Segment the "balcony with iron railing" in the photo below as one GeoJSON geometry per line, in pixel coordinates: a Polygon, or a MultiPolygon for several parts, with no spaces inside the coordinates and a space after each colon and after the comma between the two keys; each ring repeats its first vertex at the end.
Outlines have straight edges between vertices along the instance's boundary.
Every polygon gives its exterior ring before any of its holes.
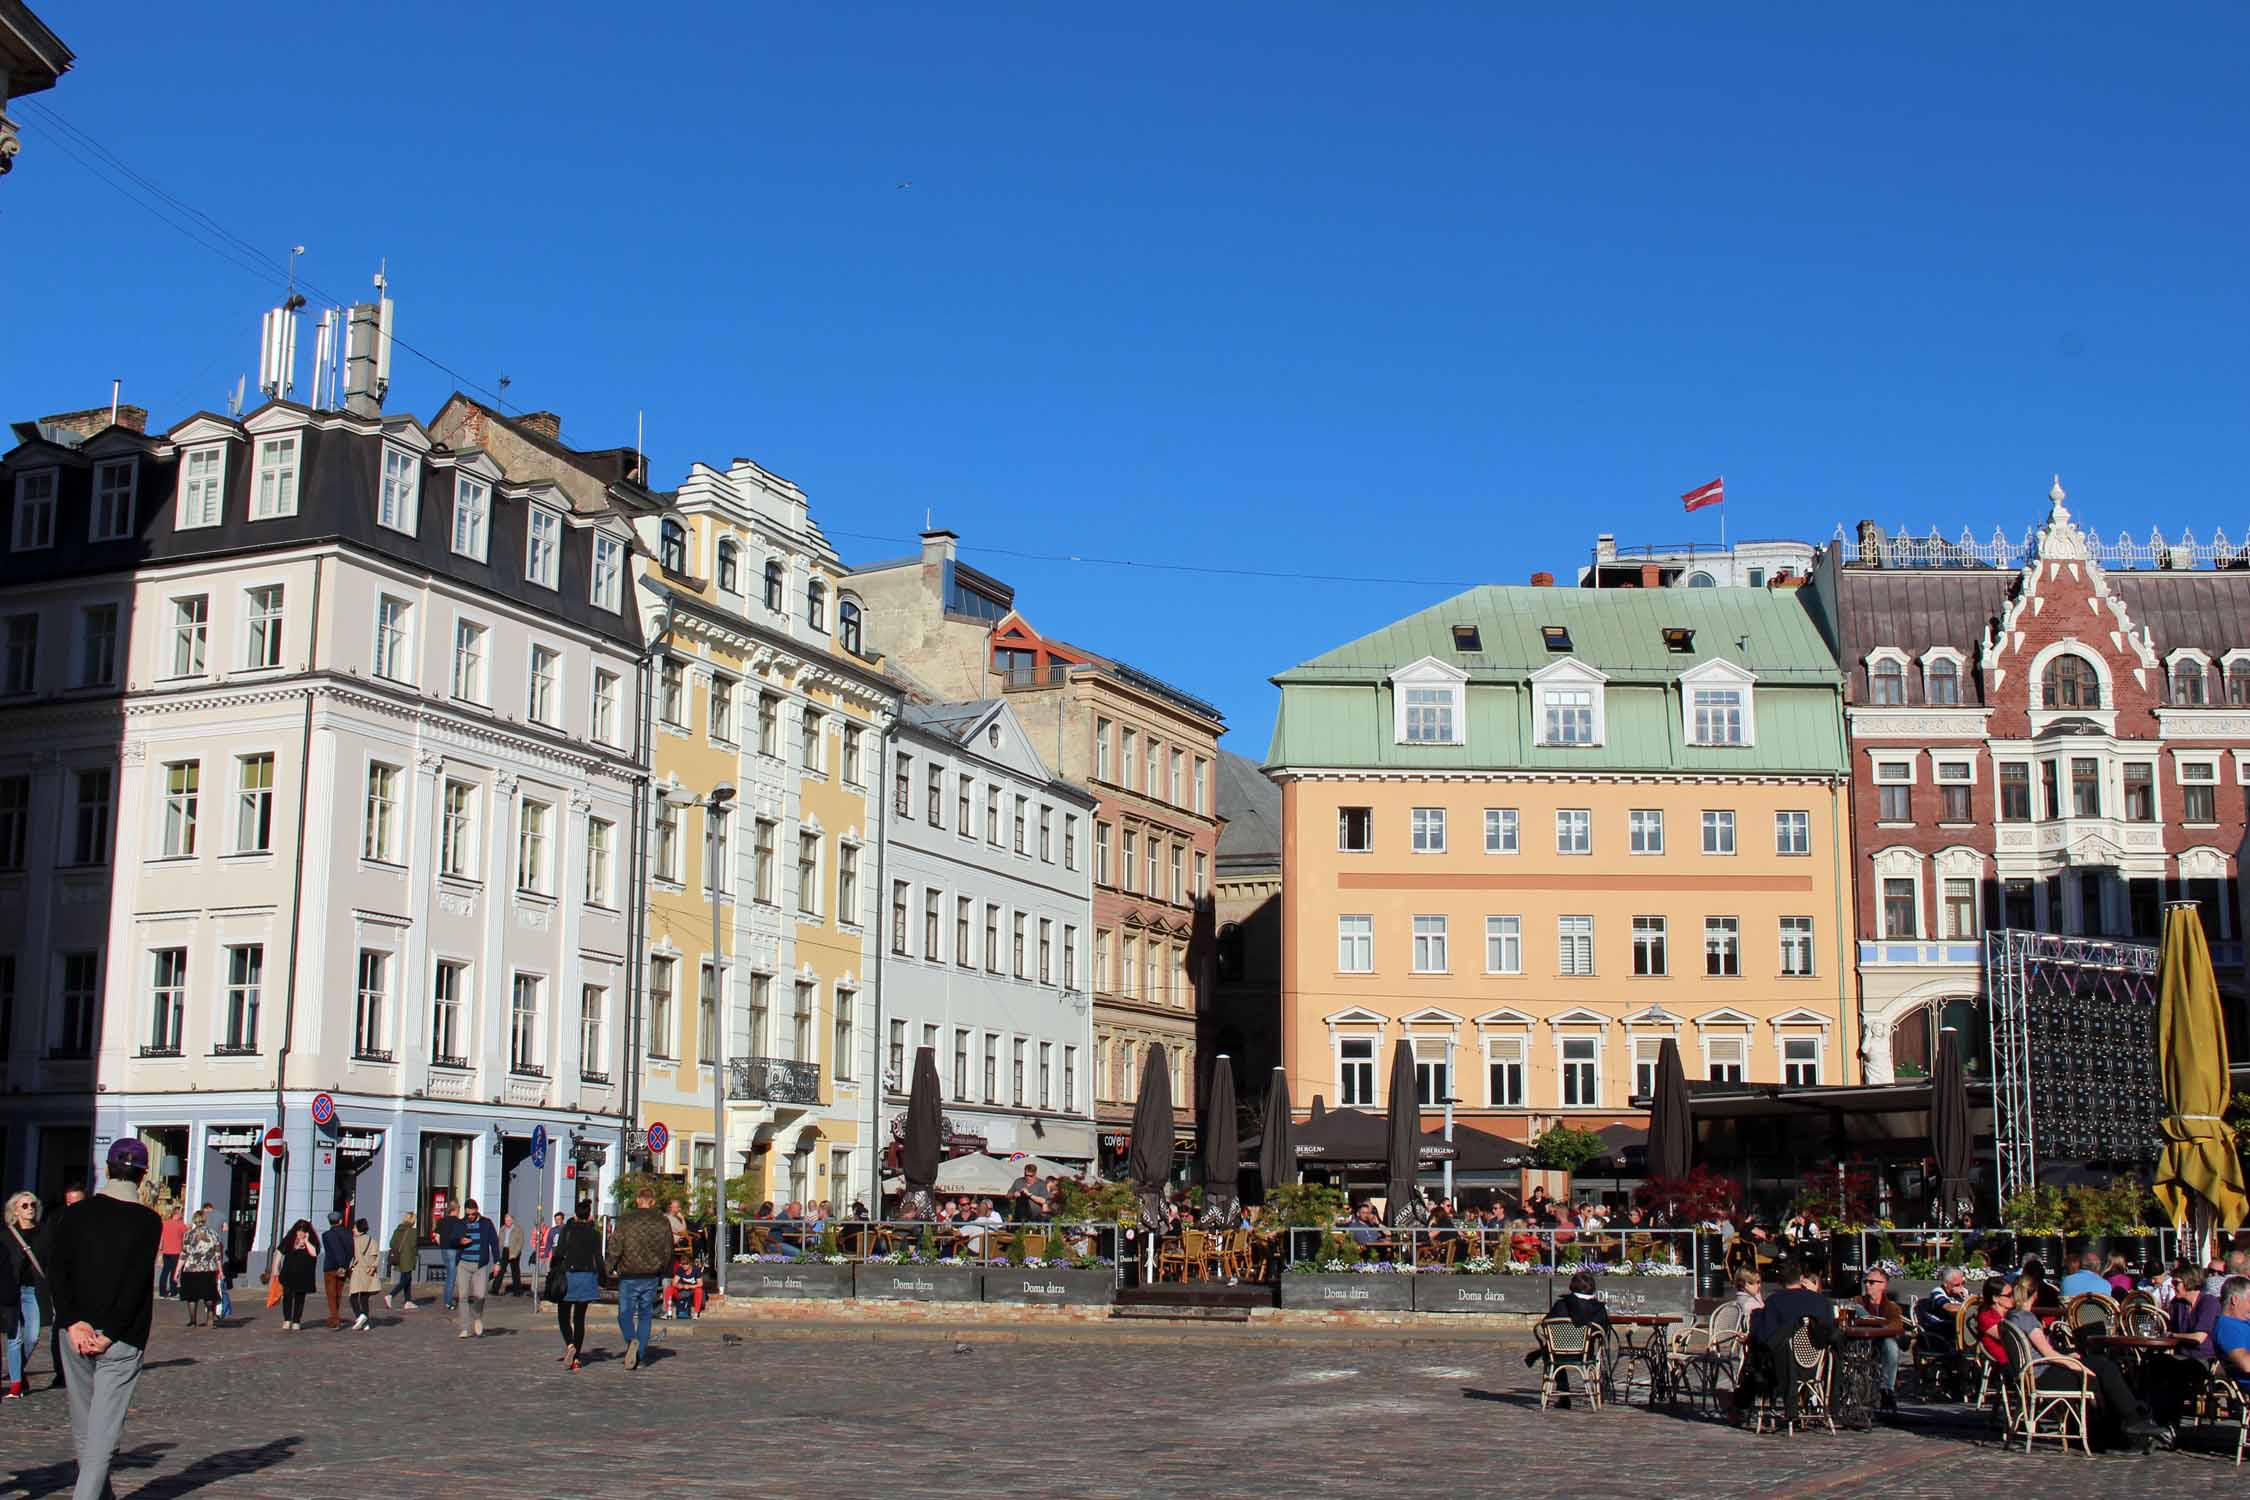
{"type": "Polygon", "coordinates": [[[753,1056],[729,1060],[729,1098],[780,1104],[817,1104],[819,1100],[819,1071],[816,1064],[779,1058],[753,1056]]]}

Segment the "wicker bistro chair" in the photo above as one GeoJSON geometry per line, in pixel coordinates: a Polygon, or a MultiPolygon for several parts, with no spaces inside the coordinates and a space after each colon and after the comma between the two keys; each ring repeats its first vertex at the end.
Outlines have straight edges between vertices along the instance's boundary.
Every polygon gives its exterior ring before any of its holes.
{"type": "Polygon", "coordinates": [[[1177,1241],[1163,1241],[1159,1249],[1157,1279],[1163,1280],[1168,1268],[1177,1268],[1181,1282],[1212,1277],[1217,1273],[1218,1257],[1212,1234],[1204,1231],[1184,1229],[1177,1241]]]}
{"type": "Polygon", "coordinates": [[[1543,1360],[1540,1394],[1540,1408],[1545,1411],[1555,1397],[1573,1394],[1560,1386],[1562,1374],[1577,1373],[1579,1390],[1596,1410],[1601,1406],[1607,1363],[1607,1334],[1599,1324],[1576,1325],[1565,1318],[1545,1318],[1534,1324],[1534,1337],[1543,1360]]]}
{"type": "Polygon", "coordinates": [[[2059,1330],[2050,1331],[2067,1331],[2073,1344],[2087,1336],[2107,1334],[2117,1321],[2119,1311],[2117,1303],[2111,1298],[2098,1294],[2087,1293],[2071,1298],[2066,1304],[2059,1330]]]}
{"type": "Polygon", "coordinates": [[[1813,1343],[1810,1318],[1803,1321],[1787,1343],[1787,1358],[1778,1374],[1777,1384],[1759,1402],[1754,1419],[1754,1429],[1762,1433],[1774,1427],[1803,1428],[1816,1418],[1832,1433],[1836,1432],[1828,1403],[1830,1354],[1813,1343]]]}
{"type": "Polygon", "coordinates": [[[2003,1408],[2007,1439],[2022,1435],[2027,1454],[2039,1439],[2055,1440],[2066,1450],[2074,1439],[2090,1457],[2090,1421],[2094,1400],[2094,1377],[2082,1366],[2037,1356],[2022,1331],[2004,1322],[1998,1331],[2009,1354],[2009,1366],[1997,1375],[2003,1384],[2003,1408]],[[2044,1388],[2039,1384],[2042,1371],[2064,1371],[2069,1380],[2044,1388]]]}
{"type": "Polygon", "coordinates": [[[2116,1326],[2119,1332],[2136,1337],[2162,1337],[2172,1332],[2171,1320],[2153,1298],[2138,1293],[2119,1304],[2116,1326]]]}
{"type": "Polygon", "coordinates": [[[2197,1393],[2195,1403],[2199,1427],[2232,1429],[2234,1436],[2234,1464],[2238,1468],[2243,1464],[2246,1449],[2250,1449],[2250,1394],[2215,1362],[2206,1372],[2206,1383],[2197,1393]]]}
{"type": "Polygon", "coordinates": [[[1697,1397],[1715,1399],[1722,1379],[1729,1390],[1738,1386],[1741,1366],[1747,1347],[1747,1325],[1740,1305],[1730,1300],[1713,1309],[1704,1327],[1687,1326],[1677,1333],[1669,1347],[1670,1389],[1697,1397]]]}

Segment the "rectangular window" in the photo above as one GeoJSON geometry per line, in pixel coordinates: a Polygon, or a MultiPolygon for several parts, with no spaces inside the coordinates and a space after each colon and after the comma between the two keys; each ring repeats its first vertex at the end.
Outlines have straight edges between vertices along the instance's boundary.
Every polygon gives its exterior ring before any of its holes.
{"type": "Polygon", "coordinates": [[[1485,1044],[1488,1075],[1488,1106],[1519,1109],[1524,1103],[1524,1040],[1519,1036],[1489,1037],[1485,1044]]]}
{"type": "Polygon", "coordinates": [[[1013,851],[1018,854],[1029,853],[1028,838],[1028,798],[1019,795],[1014,798],[1012,829],[1013,837],[1013,851]]]}
{"type": "Polygon", "coordinates": [[[114,603],[83,607],[80,613],[80,647],[76,685],[80,687],[100,687],[113,685],[116,681],[117,659],[118,607],[114,603]]]}
{"type": "Polygon", "coordinates": [[[839,772],[841,779],[846,785],[855,786],[864,785],[861,756],[862,746],[862,732],[859,727],[846,723],[840,730],[840,753],[839,772]]]}
{"type": "Polygon", "coordinates": [[[2122,766],[2125,816],[2128,821],[2152,823],[2155,819],[2155,806],[2153,764],[2148,762],[2127,762],[2122,766]]]}
{"type": "Polygon", "coordinates": [[[731,742],[735,736],[734,712],[736,683],[729,678],[714,673],[711,682],[708,707],[707,736],[714,741],[731,742]]]}
{"type": "Polygon", "coordinates": [[[1373,820],[1372,809],[1368,807],[1346,807],[1339,809],[1338,832],[1338,848],[1340,852],[1371,852],[1373,844],[1373,820]]]}
{"type": "Polygon", "coordinates": [[[1345,973],[1373,973],[1372,930],[1373,919],[1371,915],[1346,915],[1338,917],[1338,971],[1345,973]]]}
{"type": "Polygon", "coordinates": [[[284,590],[279,584],[246,590],[245,601],[247,625],[245,667],[252,670],[277,668],[282,664],[283,643],[284,590]]]}
{"type": "Polygon", "coordinates": [[[275,757],[270,753],[240,757],[237,761],[237,818],[235,832],[235,853],[270,852],[272,848],[275,757]]]}
{"type": "Polygon", "coordinates": [[[1731,855],[1735,853],[1735,814],[1728,810],[1705,810],[1702,814],[1702,848],[1705,855],[1731,855]]]}
{"type": "Polygon", "coordinates": [[[362,949],[358,952],[353,1055],[358,1060],[389,1061],[391,1055],[387,1047],[387,1018],[391,955],[383,951],[362,949]]]}
{"type": "Polygon", "coordinates": [[[1593,695],[1590,689],[1544,689],[1542,693],[1544,734],[1541,743],[1553,745],[1585,745],[1593,743],[1593,695]]]}
{"type": "Polygon", "coordinates": [[[1041,862],[1052,862],[1053,856],[1053,809],[1043,804],[1038,811],[1038,854],[1041,862]]]}
{"type": "Polygon", "coordinates": [[[90,523],[89,540],[95,542],[123,539],[132,533],[135,522],[136,465],[131,459],[98,464],[95,475],[94,505],[90,523]]]}
{"type": "Polygon", "coordinates": [[[1097,780],[1112,781],[1111,752],[1112,721],[1097,716],[1094,731],[1094,775],[1097,780]]]}
{"type": "Polygon", "coordinates": [[[248,944],[228,947],[228,974],[223,1037],[220,1050],[229,1053],[252,1053],[257,1049],[259,1007],[262,993],[263,944],[248,944]]]}
{"type": "Polygon", "coordinates": [[[1062,860],[1064,869],[1074,871],[1078,868],[1077,861],[1077,814],[1065,813],[1063,819],[1062,860]]]}
{"type": "Polygon", "coordinates": [[[453,553],[480,562],[487,561],[490,517],[490,486],[479,479],[456,472],[451,549],[453,553]]]}
{"type": "Polygon", "coordinates": [[[1878,787],[1878,820],[1887,823],[1903,823],[1911,821],[1911,787],[1903,784],[1886,784],[1878,787]]]}
{"type": "Polygon", "coordinates": [[[410,630],[410,605],[405,601],[388,596],[379,598],[375,633],[374,672],[376,676],[396,682],[410,683],[414,680],[410,630]]]}
{"type": "Polygon", "coordinates": [[[21,871],[27,866],[31,777],[26,774],[0,776],[0,870],[21,871]]]}
{"type": "Polygon", "coordinates": [[[60,1007],[52,1048],[54,1055],[66,1058],[84,1058],[90,1056],[95,1016],[101,997],[101,955],[93,951],[63,953],[60,1007]]]}
{"type": "Polygon", "coordinates": [[[1159,896],[1158,872],[1159,852],[1159,841],[1151,834],[1145,838],[1146,861],[1144,893],[1152,897],[1159,896]]]}
{"type": "Polygon", "coordinates": [[[1784,977],[1809,977],[1814,975],[1813,920],[1810,916],[1785,916],[1779,919],[1780,971],[1784,977]]]}
{"type": "Polygon", "coordinates": [[[183,1050],[184,1026],[184,1006],[187,984],[187,957],[185,948],[165,948],[152,951],[151,1020],[149,1039],[143,1055],[178,1056],[183,1050]]]}
{"type": "Polygon", "coordinates": [[[297,511],[299,440],[295,434],[261,439],[258,445],[256,478],[252,512],[253,520],[293,516],[297,511]]]}
{"type": "Polygon", "coordinates": [[[1409,687],[1404,690],[1405,738],[1406,743],[1450,744],[1457,742],[1454,720],[1455,689],[1449,687],[1409,687]]]}
{"type": "Polygon", "coordinates": [[[1948,823],[1968,823],[1972,818],[1972,786],[1956,782],[1946,782],[1940,784],[1941,806],[1941,821],[1948,823]]]}
{"type": "Polygon", "coordinates": [[[1661,809],[1634,809],[1629,812],[1629,849],[1632,854],[1647,855],[1660,855],[1664,853],[1664,817],[1661,809]]]}
{"type": "Polygon", "coordinates": [[[1010,1040],[1010,1101],[1013,1107],[1023,1108],[1027,1100],[1027,1042],[1019,1038],[1010,1040]]]}
{"type": "Polygon", "coordinates": [[[527,513],[525,576],[528,582],[551,590],[558,588],[562,525],[560,517],[538,506],[530,506],[527,513]]]}
{"type": "Polygon", "coordinates": [[[657,714],[660,722],[683,729],[687,722],[687,710],[685,698],[685,668],[683,662],[668,657],[658,664],[657,714]]]}
{"type": "Polygon", "coordinates": [[[1413,973],[1443,973],[1447,971],[1447,918],[1441,915],[1417,915],[1412,918],[1413,956],[1413,973]]]}
{"type": "Polygon", "coordinates": [[[752,973],[749,980],[749,1001],[743,1052],[747,1056],[770,1056],[770,1028],[772,975],[752,973]]]}
{"type": "Polygon", "coordinates": [[[651,817],[652,830],[650,868],[653,880],[677,885],[681,882],[681,868],[680,809],[658,798],[651,817]]]}
{"type": "Polygon", "coordinates": [[[1186,899],[1184,871],[1184,846],[1176,843],[1169,847],[1170,900],[1175,904],[1184,904],[1186,899]]]}
{"type": "Polygon", "coordinates": [[[224,449],[220,447],[211,447],[187,453],[181,472],[177,525],[181,529],[219,525],[223,512],[224,449]]]}
{"type": "Polygon", "coordinates": [[[511,993],[509,1058],[511,1072],[528,1076],[544,1076],[538,1039],[543,982],[540,976],[519,973],[513,976],[511,993]]]}
{"type": "Polygon", "coordinates": [[[1522,970],[1521,949],[1521,918],[1515,915],[1487,916],[1485,924],[1486,953],[1485,968],[1489,974],[1520,974],[1522,970]]]}
{"type": "Polygon", "coordinates": [[[112,776],[108,768],[93,768],[76,771],[74,781],[72,863],[81,866],[107,864],[109,859],[110,823],[112,804],[112,776]]]}
{"type": "Polygon", "coordinates": [[[774,820],[756,819],[753,824],[754,837],[753,852],[753,899],[762,903],[774,904],[776,900],[775,887],[778,825],[774,820]]]}
{"type": "Polygon", "coordinates": [[[969,1031],[957,1028],[953,1034],[954,1047],[953,1062],[952,1098],[957,1102],[969,1100],[969,1031]]]}
{"type": "Polygon", "coordinates": [[[1746,1038],[1738,1034],[1709,1034],[1705,1039],[1707,1076],[1710,1082],[1740,1084],[1745,1077],[1746,1038]]]}
{"type": "Polygon", "coordinates": [[[1910,878],[1891,877],[1883,880],[1884,937],[1895,939],[1912,939],[1918,936],[1917,907],[1914,881],[1910,878]]]}
{"type": "Polygon", "coordinates": [[[612,536],[597,534],[592,543],[590,597],[596,607],[612,613],[621,613],[626,549],[623,541],[612,536]]]}
{"type": "Polygon", "coordinates": [[[18,551],[50,547],[54,540],[57,476],[53,470],[19,476],[17,481],[13,546],[18,551]]]}
{"type": "Polygon", "coordinates": [[[910,901],[910,883],[902,881],[894,881],[892,886],[890,916],[890,938],[891,952],[904,957],[909,953],[908,942],[908,925],[910,901]]]}
{"type": "Polygon", "coordinates": [[[913,787],[912,758],[901,753],[894,760],[893,797],[893,812],[900,819],[912,818],[912,797],[913,787]]]}
{"type": "Polygon", "coordinates": [[[982,1082],[982,1098],[987,1105],[1000,1103],[998,1074],[999,1054],[999,1037],[987,1031],[982,1037],[981,1056],[982,1082]]]}
{"type": "Polygon", "coordinates": [[[1811,1087],[1820,1084],[1820,1043],[1817,1037],[1786,1036],[1783,1040],[1783,1084],[1790,1086],[1811,1087]]]}
{"type": "Polygon", "coordinates": [[[1558,972],[1564,976],[1590,976],[1594,974],[1593,934],[1594,918],[1588,914],[1558,917],[1558,972]]]}
{"type": "Polygon", "coordinates": [[[1518,810],[1514,808],[1487,808],[1484,815],[1485,852],[1489,854],[1516,854],[1519,849],[1519,823],[1518,810]]]}
{"type": "Polygon", "coordinates": [[[1111,963],[1111,935],[1106,929],[1096,929],[1094,936],[1092,987],[1097,991],[1114,993],[1111,963]]]}
{"type": "Polygon", "coordinates": [[[587,824],[584,899],[587,904],[606,908],[613,905],[611,875],[615,846],[615,826],[612,821],[589,817],[587,824]]]}
{"type": "Polygon", "coordinates": [[[1062,1092],[1061,1107],[1065,1112],[1074,1112],[1076,1107],[1078,1060],[1077,1047],[1066,1044],[1063,1048],[1062,1092]]]}
{"type": "Polygon", "coordinates": [[[798,882],[798,910],[808,914],[817,912],[819,837],[815,832],[800,832],[798,839],[797,870],[798,882]]]}
{"type": "Polygon", "coordinates": [[[1095,827],[1094,865],[1093,876],[1095,884],[1105,886],[1111,884],[1111,828],[1108,823],[1097,821],[1095,827]]]}
{"type": "Polygon", "coordinates": [[[954,948],[955,963],[960,967],[969,968],[974,966],[974,950],[972,934],[974,903],[971,897],[961,896],[956,898],[954,948]]]}
{"type": "Polygon", "coordinates": [[[2177,773],[2181,786],[2183,821],[2189,824],[2211,824],[2216,822],[2215,767],[2210,763],[2183,762],[2178,765],[2177,773]]]}
{"type": "Polygon", "coordinates": [[[8,617],[6,624],[6,653],[4,667],[4,678],[0,678],[0,690],[10,694],[22,694],[34,691],[37,685],[39,616],[31,612],[8,617]]]}
{"type": "Polygon", "coordinates": [[[1809,813],[1804,811],[1780,811],[1775,814],[1775,842],[1777,854],[1788,856],[1809,855],[1809,813]]]}
{"type": "Polygon", "coordinates": [[[208,596],[198,595],[171,600],[171,677],[202,676],[206,670],[209,614],[208,596]]]}
{"type": "Polygon", "coordinates": [[[758,708],[758,750],[762,755],[778,758],[779,712],[779,700],[774,694],[760,693],[758,708]]]}
{"type": "Polygon", "coordinates": [[[1137,836],[1132,828],[1121,829],[1120,888],[1127,891],[1133,890],[1135,886],[1137,836]]]}
{"type": "Polygon", "coordinates": [[[885,1084],[891,1091],[903,1091],[907,1084],[905,1065],[907,1034],[907,1022],[897,1019],[888,1021],[887,1063],[885,1084]]]}
{"type": "Polygon", "coordinates": [[[527,717],[531,722],[551,727],[556,727],[560,693],[559,680],[561,659],[560,652],[550,647],[534,645],[530,652],[527,689],[527,717]]]}
{"type": "Polygon", "coordinates": [[[1001,807],[1001,790],[995,786],[988,786],[985,790],[985,839],[988,845],[996,848],[1001,846],[1002,840],[1001,807]]]}
{"type": "Polygon", "coordinates": [[[1590,853],[1590,810],[1580,809],[1557,810],[1555,817],[1556,839],[1556,853],[1568,855],[1590,853]]]}
{"type": "Polygon", "coordinates": [[[1041,917],[1038,922],[1038,979],[1041,984],[1053,983],[1052,953],[1053,925],[1051,919],[1041,917]]]}
{"type": "Polygon", "coordinates": [[[1977,882],[1972,879],[1948,878],[1943,883],[1942,889],[1947,938],[1956,940],[1973,939],[1978,935],[1978,903],[1977,882]]]}
{"type": "Polygon", "coordinates": [[[1370,1107],[1376,1103],[1375,1084],[1375,1043],[1372,1038],[1343,1037],[1338,1044],[1339,1087],[1342,1103],[1347,1106],[1370,1107]]]}
{"type": "Polygon", "coordinates": [[[1000,945],[1000,909],[997,904],[987,903],[984,907],[984,967],[988,973],[998,974],[1002,972],[1000,945]]]}
{"type": "Polygon", "coordinates": [[[1597,1039],[1590,1037],[1564,1037],[1561,1042],[1560,1062],[1563,1105],[1567,1107],[1594,1107],[1600,1104],[1599,1075],[1599,1045],[1597,1039]]]}
{"type": "Polygon", "coordinates": [[[1440,1038],[1416,1038],[1411,1042],[1416,1079],[1416,1103],[1426,1106],[1441,1106],[1451,1095],[1446,1042],[1440,1038]]]}
{"type": "Polygon", "coordinates": [[[847,1082],[853,1078],[853,1060],[856,1054],[855,1036],[855,991],[840,985],[836,988],[832,1024],[831,1075],[836,1081],[847,1082]]]}
{"type": "Polygon", "coordinates": [[[165,806],[162,855],[172,858],[191,857],[195,854],[199,819],[200,763],[195,761],[168,763],[165,767],[165,806]]]}
{"type": "Polygon", "coordinates": [[[377,518],[380,525],[412,535],[416,532],[420,469],[418,457],[403,450],[385,446],[377,518]]]}
{"type": "Polygon", "coordinates": [[[857,925],[862,920],[857,888],[860,850],[857,845],[839,842],[838,864],[838,896],[836,914],[838,922],[857,925]]]}
{"type": "Polygon", "coordinates": [[[647,1053],[653,1059],[670,1060],[674,1057],[674,1005],[678,959],[670,956],[657,956],[650,959],[648,990],[648,1026],[647,1053]]]}
{"type": "Polygon", "coordinates": [[[935,888],[924,891],[922,957],[929,962],[941,962],[941,917],[942,895],[935,888]]]}
{"type": "Polygon", "coordinates": [[[818,773],[823,770],[823,715],[808,707],[802,713],[800,728],[800,759],[802,768],[807,772],[818,773]]]}
{"type": "Polygon", "coordinates": [[[1192,788],[1193,810],[1199,814],[1207,813],[1208,809],[1207,783],[1209,768],[1209,763],[1205,758],[1198,756],[1193,761],[1193,783],[1192,788]]]}
{"type": "Polygon", "coordinates": [[[1635,916],[1632,926],[1634,965],[1634,975],[1644,977],[1662,977],[1668,975],[1667,942],[1667,919],[1661,916],[1635,916]]]}
{"type": "Polygon", "coordinates": [[[2100,761],[2089,757],[2073,757],[2070,763],[2073,815],[2081,817],[2101,817],[2100,776],[2100,761]]]}
{"type": "Polygon", "coordinates": [[[2018,761],[2001,763],[1998,768],[2000,803],[2000,820],[2006,822],[2019,822],[2033,820],[2028,764],[2018,761]]]}
{"type": "Polygon", "coordinates": [[[550,859],[552,806],[526,797],[519,804],[519,838],[517,887],[519,891],[542,894],[552,894],[550,859]]]}
{"type": "Polygon", "coordinates": [[[488,632],[486,627],[466,620],[456,622],[453,658],[451,693],[455,699],[478,704],[486,703],[485,649],[488,632]]]}
{"type": "Polygon", "coordinates": [[[1632,1038],[1634,1074],[1634,1098],[1650,1098],[1655,1094],[1657,1073],[1664,1037],[1643,1035],[1632,1038]]]}
{"type": "Polygon", "coordinates": [[[1174,806],[1185,806],[1183,782],[1185,760],[1183,751],[1175,747],[1169,749],[1167,763],[1167,800],[1174,806]]]}
{"type": "Polygon", "coordinates": [[[1700,745],[1737,746],[1745,743],[1743,691],[1739,688],[1699,688],[1693,690],[1694,742],[1700,745]]]}
{"type": "Polygon", "coordinates": [[[1077,928],[1067,924],[1062,927],[1062,940],[1061,955],[1062,963],[1061,984],[1067,990],[1075,990],[1078,984],[1076,954],[1077,928]]]}
{"type": "Polygon", "coordinates": [[[592,735],[596,742],[607,745],[617,744],[619,674],[598,667],[593,673],[593,688],[590,718],[592,735]]]}
{"type": "Polygon", "coordinates": [[[1738,977],[1740,972],[1739,920],[1731,917],[1714,917],[1705,919],[1706,976],[1711,977],[1738,977]]]}
{"type": "Polygon", "coordinates": [[[607,1082],[608,1076],[605,1046],[607,988],[600,985],[585,983],[582,987],[580,1025],[580,1069],[582,1080],[607,1082]]]}
{"type": "Polygon", "coordinates": [[[1161,750],[1160,744],[1152,735],[1148,741],[1145,779],[1142,787],[1152,799],[1157,797],[1161,790],[1159,782],[1161,750]]]}

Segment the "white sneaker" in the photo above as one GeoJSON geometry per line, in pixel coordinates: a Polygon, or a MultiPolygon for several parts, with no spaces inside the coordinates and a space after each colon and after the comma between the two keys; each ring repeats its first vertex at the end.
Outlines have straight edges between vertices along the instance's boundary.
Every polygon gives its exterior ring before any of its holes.
{"type": "Polygon", "coordinates": [[[458,1331],[457,1338],[462,1339],[467,1339],[471,1337],[470,1331],[464,1330],[458,1331]]]}
{"type": "Polygon", "coordinates": [[[412,1311],[417,1310],[417,1305],[409,1299],[403,1303],[402,1311],[412,1311]]]}
{"type": "Polygon", "coordinates": [[[384,1305],[386,1310],[393,1310],[393,1299],[391,1294],[386,1293],[383,1296],[384,1305]]]}
{"type": "Polygon", "coordinates": [[[366,1331],[370,1325],[368,1317],[364,1314],[357,1317],[353,1325],[354,1331],[366,1331]]]}

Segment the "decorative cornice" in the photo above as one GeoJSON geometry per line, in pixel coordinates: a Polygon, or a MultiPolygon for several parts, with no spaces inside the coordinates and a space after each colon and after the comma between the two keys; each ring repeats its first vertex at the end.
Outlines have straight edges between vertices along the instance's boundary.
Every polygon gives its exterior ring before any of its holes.
{"type": "Polygon", "coordinates": [[[1955,709],[1852,706],[1845,710],[1854,738],[1918,738],[1935,736],[1953,738],[1984,738],[1992,708],[1965,707],[1955,709]]]}
{"type": "Polygon", "coordinates": [[[1372,782],[1458,782],[1472,784],[1578,784],[1729,786],[1760,785],[1840,786],[1848,777],[1846,770],[1715,773],[1695,772],[1579,770],[1463,770],[1297,766],[1268,767],[1266,774],[1273,780],[1372,782]]]}

